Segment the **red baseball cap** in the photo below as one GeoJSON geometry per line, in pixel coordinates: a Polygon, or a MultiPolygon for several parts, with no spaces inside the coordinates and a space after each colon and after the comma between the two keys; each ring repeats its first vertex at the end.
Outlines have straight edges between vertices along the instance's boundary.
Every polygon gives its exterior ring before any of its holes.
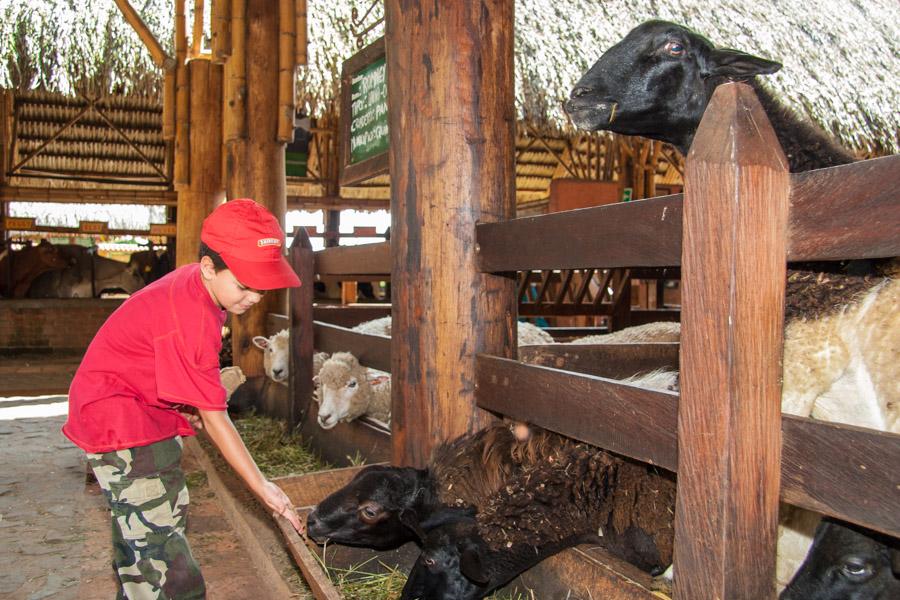
{"type": "Polygon", "coordinates": [[[234,199],[219,206],[204,220],[201,230],[201,241],[218,253],[235,276],[241,283],[253,289],[268,290],[299,286],[301,282],[283,255],[284,232],[272,213],[252,199],[234,199]]]}

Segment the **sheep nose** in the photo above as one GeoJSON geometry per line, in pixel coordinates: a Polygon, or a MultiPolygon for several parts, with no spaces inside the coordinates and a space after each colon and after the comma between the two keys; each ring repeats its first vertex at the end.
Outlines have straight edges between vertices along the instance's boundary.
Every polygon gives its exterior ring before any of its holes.
{"type": "Polygon", "coordinates": [[[279,377],[283,373],[283,369],[279,368],[277,368],[272,371],[274,376],[279,377]]]}
{"type": "Polygon", "coordinates": [[[307,530],[314,528],[318,525],[318,520],[315,511],[312,512],[307,515],[307,530]]]}
{"type": "Polygon", "coordinates": [[[592,92],[592,89],[587,87],[579,86],[574,88],[570,94],[570,98],[575,99],[586,95],[592,92]]]}

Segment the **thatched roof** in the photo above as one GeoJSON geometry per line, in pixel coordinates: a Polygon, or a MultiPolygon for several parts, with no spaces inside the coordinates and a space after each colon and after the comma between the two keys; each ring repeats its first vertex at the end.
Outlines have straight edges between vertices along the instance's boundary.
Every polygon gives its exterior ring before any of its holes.
{"type": "MultiPolygon", "coordinates": [[[[857,150],[890,153],[900,152],[900,115],[896,100],[900,95],[900,4],[895,0],[833,0],[811,5],[805,0],[774,0],[764,3],[736,0],[594,0],[575,2],[552,0],[516,0],[516,98],[521,117],[538,127],[565,130],[570,127],[560,105],[582,73],[608,48],[639,23],[652,18],[663,18],[685,24],[710,38],[715,43],[781,61],[785,68],[767,80],[785,102],[839,137],[844,144],[857,150]]],[[[333,97],[342,59],[352,54],[356,47],[347,20],[352,4],[363,10],[370,0],[309,0],[310,38],[310,68],[301,83],[314,113],[333,97]]],[[[368,36],[368,42],[384,32],[379,27],[368,36]]]]}
{"type": "MultiPolygon", "coordinates": [[[[767,3],[726,0],[590,0],[563,3],[556,0],[516,0],[516,95],[521,117],[540,128],[565,130],[568,126],[559,104],[580,76],[600,54],[634,26],[649,18],[666,18],[691,26],[717,43],[782,61],[785,68],[767,81],[792,106],[841,138],[844,144],[862,151],[900,152],[900,115],[895,98],[900,97],[900,5],[896,0],[832,0],[811,5],[804,0],[773,0],[767,3]]],[[[66,93],[106,91],[138,92],[158,97],[162,75],[111,0],[92,0],[89,11],[66,0],[43,0],[39,3],[0,0],[0,86],[44,89],[66,93]]],[[[326,110],[335,96],[341,62],[357,50],[351,16],[352,8],[365,13],[373,0],[308,0],[310,67],[301,70],[299,90],[312,115],[326,110]]],[[[172,52],[172,6],[170,0],[145,0],[134,4],[159,41],[172,52]]],[[[379,26],[367,35],[368,42],[384,32],[379,26]]],[[[379,4],[367,21],[382,13],[379,4]]],[[[189,14],[194,3],[186,3],[189,14]]]]}

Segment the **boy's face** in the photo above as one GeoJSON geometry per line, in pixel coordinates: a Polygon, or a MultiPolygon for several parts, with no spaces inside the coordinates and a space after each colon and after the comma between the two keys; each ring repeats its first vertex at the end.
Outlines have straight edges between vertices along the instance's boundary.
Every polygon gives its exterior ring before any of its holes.
{"type": "Polygon", "coordinates": [[[216,272],[212,260],[205,255],[201,260],[201,278],[212,299],[221,308],[237,315],[243,314],[250,308],[261,300],[265,292],[248,288],[238,281],[229,269],[224,269],[216,272]]]}

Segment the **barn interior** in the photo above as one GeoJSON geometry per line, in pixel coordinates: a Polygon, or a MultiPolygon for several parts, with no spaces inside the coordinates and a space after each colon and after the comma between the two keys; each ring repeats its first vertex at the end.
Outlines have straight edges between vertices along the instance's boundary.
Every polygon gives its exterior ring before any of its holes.
{"type": "MultiPolygon", "coordinates": [[[[222,380],[242,436],[263,425],[279,452],[304,452],[301,462],[271,472],[304,519],[323,499],[347,486],[368,465],[427,468],[444,443],[502,423],[554,435],[678,477],[677,500],[669,518],[678,572],[674,584],[630,562],[602,536],[552,553],[491,591],[490,598],[775,598],[780,509],[789,504],[864,530],[900,554],[900,420],[897,416],[900,312],[890,268],[900,252],[899,8],[887,0],[824,4],[814,13],[792,0],[761,7],[717,0],[714,12],[688,0],[554,4],[539,0],[487,0],[477,3],[286,0],[105,0],[88,9],[53,0],[37,8],[4,3],[0,110],[0,432],[6,439],[0,505],[0,591],[12,598],[107,598],[116,593],[104,499],[79,450],[61,436],[69,384],[90,342],[106,319],[134,293],[197,259],[201,223],[223,201],[253,197],[285,227],[287,258],[303,285],[269,294],[247,314],[229,317],[222,333],[222,380]],[[580,129],[562,107],[585,71],[632,28],[653,17],[683,23],[717,43],[782,62],[781,71],[765,78],[766,89],[849,151],[853,163],[794,173],[753,88],[738,81],[716,91],[687,156],[670,143],[635,135],[580,129]],[[888,307],[852,364],[875,364],[875,396],[887,415],[881,424],[778,410],[788,384],[785,300],[807,279],[785,279],[786,264],[886,264],[876,305],[888,307]],[[326,425],[322,359],[352,353],[370,394],[386,398],[387,413],[363,412],[326,425]],[[621,381],[659,370],[677,373],[675,388],[621,381]],[[272,350],[280,352],[288,378],[272,376],[272,350]]],[[[185,466],[192,499],[188,533],[213,598],[401,598],[410,570],[424,558],[415,542],[385,550],[319,542],[264,511],[202,432],[186,443],[185,466]]],[[[814,293],[817,311],[849,315],[861,296],[814,293]]],[[[845,279],[818,278],[819,289],[849,287],[845,279]]],[[[261,467],[263,442],[246,443],[261,467]]]]}

